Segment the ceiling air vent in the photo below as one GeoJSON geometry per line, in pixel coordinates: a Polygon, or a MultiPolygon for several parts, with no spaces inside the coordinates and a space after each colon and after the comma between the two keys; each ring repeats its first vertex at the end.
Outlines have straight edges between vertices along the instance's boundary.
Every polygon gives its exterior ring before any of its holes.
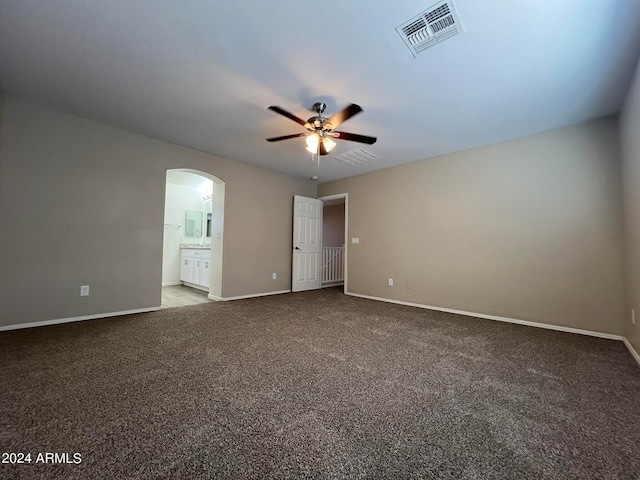
{"type": "Polygon", "coordinates": [[[465,32],[464,28],[457,12],[455,5],[452,0],[445,0],[432,6],[415,17],[396,28],[405,43],[415,57],[427,49],[452,37],[465,32]]]}
{"type": "Polygon", "coordinates": [[[358,148],[360,149],[353,150],[334,157],[335,159],[345,163],[353,166],[365,163],[374,160],[379,159],[380,157],[372,153],[365,150],[366,149],[358,148]]]}

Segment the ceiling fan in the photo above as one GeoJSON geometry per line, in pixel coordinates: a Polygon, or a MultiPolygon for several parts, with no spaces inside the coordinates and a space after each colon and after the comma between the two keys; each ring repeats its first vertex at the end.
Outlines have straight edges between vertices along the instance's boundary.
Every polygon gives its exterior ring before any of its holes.
{"type": "Polygon", "coordinates": [[[356,104],[351,104],[339,112],[330,117],[323,116],[326,107],[326,103],[318,102],[313,105],[312,109],[317,115],[310,118],[306,121],[277,106],[269,106],[268,109],[286,117],[305,127],[308,132],[269,138],[265,139],[270,142],[274,142],[299,137],[307,137],[306,141],[307,145],[306,150],[314,154],[323,155],[328,154],[336,145],[333,139],[342,139],[371,145],[375,143],[378,138],[363,135],[334,130],[336,128],[344,122],[362,111],[362,108],[356,104]]]}

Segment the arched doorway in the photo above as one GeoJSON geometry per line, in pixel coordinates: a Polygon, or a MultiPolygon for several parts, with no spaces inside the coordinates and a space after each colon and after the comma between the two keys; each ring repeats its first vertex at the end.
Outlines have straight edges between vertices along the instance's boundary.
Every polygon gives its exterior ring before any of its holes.
{"type": "Polygon", "coordinates": [[[222,298],[222,274],[223,256],[225,184],[223,180],[209,173],[193,169],[167,169],[165,204],[165,219],[163,243],[163,269],[162,280],[163,292],[171,285],[186,285],[196,290],[205,291],[210,299],[222,298]],[[189,265],[191,254],[205,257],[207,262],[198,260],[189,265]],[[184,263],[188,263],[189,271],[185,269],[184,263]]]}

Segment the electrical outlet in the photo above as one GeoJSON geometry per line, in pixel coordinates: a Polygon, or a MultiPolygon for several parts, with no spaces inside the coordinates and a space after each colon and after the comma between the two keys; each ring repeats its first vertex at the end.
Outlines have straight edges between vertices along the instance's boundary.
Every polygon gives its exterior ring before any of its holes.
{"type": "Polygon", "coordinates": [[[90,286],[88,285],[84,285],[80,287],[80,296],[89,296],[90,292],[90,286]]]}
{"type": "Polygon", "coordinates": [[[393,278],[389,278],[388,281],[388,286],[394,286],[394,282],[393,278]]]}
{"type": "Polygon", "coordinates": [[[410,289],[410,285],[409,281],[405,281],[404,284],[405,289],[410,289]]]}
{"type": "Polygon", "coordinates": [[[272,273],[272,278],[273,280],[277,279],[277,273],[273,272],[275,273],[272,273]]]}
{"type": "Polygon", "coordinates": [[[633,309],[632,308],[631,313],[632,322],[635,326],[636,323],[635,318],[635,310],[633,309]]]}

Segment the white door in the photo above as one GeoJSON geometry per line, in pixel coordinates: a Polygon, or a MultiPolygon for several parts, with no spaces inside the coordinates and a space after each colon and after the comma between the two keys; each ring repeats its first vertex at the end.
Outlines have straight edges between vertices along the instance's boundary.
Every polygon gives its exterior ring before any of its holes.
{"type": "Polygon", "coordinates": [[[316,199],[295,195],[294,200],[293,241],[292,276],[292,292],[317,289],[321,288],[321,271],[320,266],[322,246],[322,201],[316,199]]]}

